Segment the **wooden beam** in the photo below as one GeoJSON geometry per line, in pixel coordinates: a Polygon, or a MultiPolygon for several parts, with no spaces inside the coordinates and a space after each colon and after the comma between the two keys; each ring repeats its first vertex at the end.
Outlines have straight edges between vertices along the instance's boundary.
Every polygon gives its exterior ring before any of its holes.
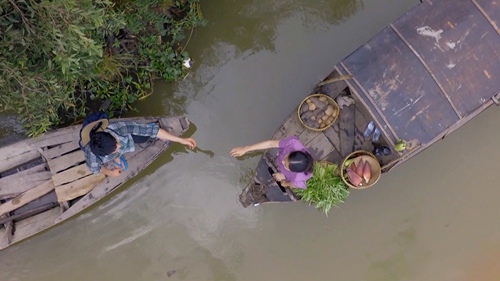
{"type": "Polygon", "coordinates": [[[340,127],[339,122],[335,122],[332,126],[326,129],[323,133],[334,147],[335,149],[338,153],[340,156],[340,147],[341,141],[340,143],[339,129],[340,127]]]}
{"type": "Polygon", "coordinates": [[[335,151],[335,149],[326,136],[322,133],[320,133],[317,137],[312,140],[307,146],[309,151],[315,160],[319,160],[323,159],[328,156],[331,152],[335,151]]]}
{"type": "Polygon", "coordinates": [[[55,130],[54,131],[50,131],[39,136],[27,139],[26,142],[34,147],[42,148],[44,147],[56,145],[69,142],[73,140],[79,140],[79,131],[82,125],[77,125],[55,130]]]}
{"type": "MultiPolygon", "coordinates": [[[[114,190],[129,179],[135,176],[140,171],[146,167],[162,152],[171,144],[157,141],[146,149],[140,150],[136,148],[136,152],[125,154],[128,164],[128,169],[118,177],[108,177],[80,199],[56,219],[56,222],[60,222],[69,218],[80,212],[113,191],[114,190]]],[[[176,135],[180,135],[177,132],[176,135]]]]}
{"type": "Polygon", "coordinates": [[[6,224],[10,223],[15,220],[21,220],[48,210],[54,208],[56,205],[56,203],[52,202],[45,204],[30,210],[28,212],[20,214],[10,216],[3,218],[0,219],[0,224],[6,224]]]}
{"type": "Polygon", "coordinates": [[[13,236],[12,243],[15,243],[32,236],[54,225],[55,224],[55,220],[60,213],[59,207],[57,207],[44,212],[39,214],[20,221],[15,224],[16,231],[13,236]]]}
{"type": "Polygon", "coordinates": [[[6,213],[14,210],[52,191],[55,187],[51,179],[42,184],[29,190],[10,200],[0,205],[0,216],[6,213]]]}
{"type": "Polygon", "coordinates": [[[0,249],[3,249],[7,247],[11,244],[13,235],[13,225],[12,221],[8,221],[10,222],[5,223],[4,228],[0,229],[0,249]]]}
{"type": "Polygon", "coordinates": [[[55,191],[59,202],[69,201],[73,199],[84,195],[91,191],[94,187],[104,180],[106,176],[101,173],[93,174],[89,176],[80,179],[76,181],[58,186],[55,187],[55,191]]]}
{"type": "Polygon", "coordinates": [[[78,140],[75,140],[70,142],[61,144],[58,145],[49,149],[44,150],[41,152],[44,157],[48,160],[59,157],[63,154],[70,152],[79,148],[78,140]]]}
{"type": "Polygon", "coordinates": [[[32,161],[42,156],[38,151],[38,150],[28,145],[22,141],[22,142],[7,146],[0,150],[0,172],[4,172],[11,169],[21,165],[32,161]]]}
{"type": "Polygon", "coordinates": [[[25,170],[12,175],[7,176],[3,178],[0,178],[0,199],[9,199],[14,197],[36,186],[37,186],[51,178],[51,173],[45,169],[47,165],[44,163],[25,170]]]}
{"type": "Polygon", "coordinates": [[[5,146],[1,147],[0,150],[0,162],[6,161],[8,159],[15,157],[28,151],[36,150],[34,147],[29,144],[24,140],[5,146]]]}
{"type": "Polygon", "coordinates": [[[494,28],[498,35],[500,35],[500,29],[496,24],[486,12],[477,2],[476,0],[471,0],[471,1],[477,8],[482,14],[486,19],[492,26],[494,28]]]}
{"type": "Polygon", "coordinates": [[[355,132],[354,117],[355,105],[351,105],[347,107],[345,107],[340,111],[339,120],[336,122],[339,122],[340,153],[339,153],[343,159],[354,150],[354,142],[355,132]]]}
{"type": "MultiPolygon", "coordinates": [[[[348,86],[346,82],[346,79],[340,79],[339,81],[335,81],[331,83],[319,86],[321,85],[317,84],[313,91],[313,92],[317,93],[321,93],[325,94],[329,96],[333,99],[335,100],[339,95],[341,95],[348,86]]],[[[336,68],[332,69],[334,70],[322,81],[332,81],[342,77],[347,77],[352,78],[352,76],[348,75],[344,75],[338,72],[336,68]]]]}
{"type": "Polygon", "coordinates": [[[50,170],[53,175],[58,173],[61,171],[81,163],[81,162],[85,161],[85,156],[83,152],[84,151],[79,150],[74,152],[73,152],[52,160],[48,161],[48,164],[50,168],[50,170]]]}
{"type": "Polygon", "coordinates": [[[309,147],[309,143],[314,139],[319,136],[323,132],[314,131],[307,129],[305,129],[301,134],[297,136],[300,141],[304,146],[309,147]]]}
{"type": "Polygon", "coordinates": [[[88,168],[87,167],[85,163],[80,165],[79,165],[54,175],[52,175],[52,179],[55,186],[57,186],[75,181],[92,174],[88,168]]]}
{"type": "Polygon", "coordinates": [[[352,78],[352,75],[348,74],[349,75],[343,75],[328,79],[321,82],[317,84],[317,86],[321,86],[329,84],[335,82],[346,80],[352,78]]]}

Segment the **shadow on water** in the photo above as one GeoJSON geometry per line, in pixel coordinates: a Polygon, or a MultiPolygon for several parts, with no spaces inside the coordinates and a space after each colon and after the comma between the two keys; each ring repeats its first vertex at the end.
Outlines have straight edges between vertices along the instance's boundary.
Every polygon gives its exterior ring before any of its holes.
{"type": "Polygon", "coordinates": [[[208,155],[211,158],[215,157],[214,156],[214,152],[210,150],[206,150],[202,149],[197,146],[194,150],[193,148],[193,152],[197,153],[198,152],[208,155]]]}

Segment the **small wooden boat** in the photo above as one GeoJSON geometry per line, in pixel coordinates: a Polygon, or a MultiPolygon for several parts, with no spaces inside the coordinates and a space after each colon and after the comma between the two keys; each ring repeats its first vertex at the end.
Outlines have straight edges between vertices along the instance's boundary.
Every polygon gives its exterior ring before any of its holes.
{"type": "MultiPolygon", "coordinates": [[[[309,95],[318,93],[325,94],[338,101],[352,100],[354,104],[344,106],[332,127],[320,132],[307,129],[300,123],[297,108],[288,116],[272,137],[277,140],[290,135],[296,135],[317,160],[325,160],[340,165],[345,157],[354,151],[361,150],[371,152],[377,147],[390,148],[390,154],[377,156],[383,173],[388,172],[454,131],[493,104],[499,105],[500,93],[500,28],[500,10],[496,1],[484,0],[440,0],[436,1],[424,1],[395,21],[336,65],[333,70],[309,95]],[[365,130],[371,121],[380,132],[380,137],[375,143],[372,136],[364,137],[365,130]],[[401,151],[394,149],[399,140],[405,140],[406,149],[401,151]]],[[[258,163],[253,182],[246,187],[240,197],[241,203],[246,206],[269,202],[288,202],[300,200],[290,189],[279,187],[271,176],[275,152],[267,151],[258,163]]]]}
{"type": "MultiPolygon", "coordinates": [[[[59,129],[34,138],[28,139],[0,148],[0,250],[36,234],[72,217],[93,204],[107,195],[148,166],[153,160],[171,145],[167,142],[151,139],[148,143],[136,144],[136,151],[124,155],[128,163],[128,169],[122,172],[121,176],[115,178],[107,177],[102,174],[91,174],[85,164],[84,152],[79,147],[79,132],[82,125],[75,125],[70,127],[59,129]]],[[[161,117],[157,118],[124,118],[119,120],[131,120],[143,123],[159,122],[160,127],[177,136],[181,135],[188,130],[190,123],[186,117],[161,117]]]]}

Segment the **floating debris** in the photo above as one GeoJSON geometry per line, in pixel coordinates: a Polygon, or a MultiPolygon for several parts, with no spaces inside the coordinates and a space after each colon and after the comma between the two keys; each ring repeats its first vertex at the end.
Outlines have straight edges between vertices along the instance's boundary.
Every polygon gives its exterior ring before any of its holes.
{"type": "Polygon", "coordinates": [[[176,273],[176,270],[171,270],[167,272],[167,275],[169,278],[176,273]]]}

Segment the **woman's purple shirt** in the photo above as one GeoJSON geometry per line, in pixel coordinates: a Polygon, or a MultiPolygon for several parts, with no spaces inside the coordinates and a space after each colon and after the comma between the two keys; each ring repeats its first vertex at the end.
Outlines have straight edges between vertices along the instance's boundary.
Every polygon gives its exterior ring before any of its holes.
{"type": "Polygon", "coordinates": [[[312,175],[312,173],[305,173],[301,172],[299,173],[290,171],[285,168],[283,164],[283,160],[285,156],[292,152],[296,151],[300,151],[304,152],[309,153],[306,147],[300,142],[296,136],[290,136],[280,140],[278,144],[278,154],[277,158],[276,163],[278,169],[292,185],[294,187],[305,189],[306,187],[306,182],[312,175]]]}

